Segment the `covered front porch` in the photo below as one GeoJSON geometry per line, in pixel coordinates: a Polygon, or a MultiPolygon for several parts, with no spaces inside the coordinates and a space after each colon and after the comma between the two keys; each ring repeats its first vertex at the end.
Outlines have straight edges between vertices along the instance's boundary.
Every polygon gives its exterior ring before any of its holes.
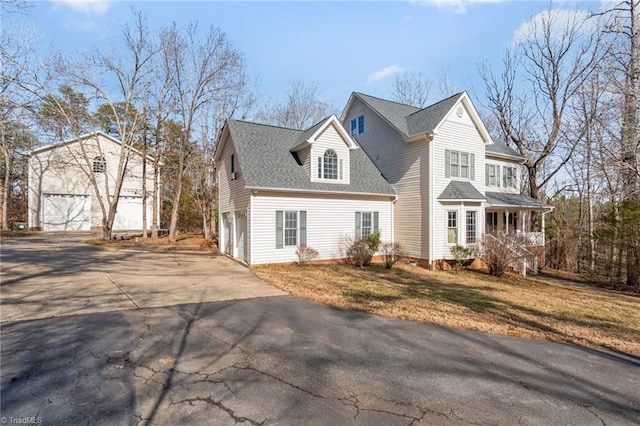
{"type": "Polygon", "coordinates": [[[492,192],[486,192],[485,215],[485,232],[489,234],[499,231],[507,233],[513,232],[525,236],[531,243],[532,247],[544,246],[545,242],[545,217],[553,208],[553,207],[533,198],[519,194],[492,192]]]}
{"type": "Polygon", "coordinates": [[[534,273],[538,273],[538,266],[544,264],[545,252],[545,215],[551,211],[553,207],[530,197],[518,194],[487,192],[485,207],[485,233],[489,239],[499,234],[517,234],[520,238],[515,238],[509,243],[509,247],[516,252],[521,254],[518,267],[525,276],[528,269],[534,273]]]}

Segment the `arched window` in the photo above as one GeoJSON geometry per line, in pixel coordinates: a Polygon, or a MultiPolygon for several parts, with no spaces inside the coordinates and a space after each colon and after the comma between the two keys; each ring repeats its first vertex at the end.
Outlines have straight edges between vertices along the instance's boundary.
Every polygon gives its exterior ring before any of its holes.
{"type": "Polygon", "coordinates": [[[98,156],[93,159],[93,172],[96,173],[104,173],[106,168],[106,162],[104,158],[100,156],[98,156]]]}
{"type": "Polygon", "coordinates": [[[324,159],[323,164],[324,162],[323,177],[325,179],[338,179],[338,160],[336,152],[332,149],[328,149],[324,154],[324,159]]]}

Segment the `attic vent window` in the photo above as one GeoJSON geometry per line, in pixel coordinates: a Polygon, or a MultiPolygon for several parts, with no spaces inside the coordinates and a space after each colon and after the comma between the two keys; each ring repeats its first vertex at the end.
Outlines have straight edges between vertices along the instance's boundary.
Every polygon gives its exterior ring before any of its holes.
{"type": "Polygon", "coordinates": [[[93,159],[93,163],[92,167],[93,173],[104,173],[106,169],[106,162],[104,158],[100,156],[98,156],[93,159]]]}
{"type": "Polygon", "coordinates": [[[456,113],[458,117],[462,117],[464,114],[464,107],[461,105],[459,105],[456,110],[456,113]]]}

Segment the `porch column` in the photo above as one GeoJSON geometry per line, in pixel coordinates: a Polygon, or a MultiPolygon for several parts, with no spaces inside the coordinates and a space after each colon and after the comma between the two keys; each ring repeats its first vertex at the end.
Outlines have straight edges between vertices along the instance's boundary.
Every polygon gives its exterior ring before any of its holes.
{"type": "Polygon", "coordinates": [[[505,210],[504,218],[505,220],[505,233],[508,234],[509,230],[509,222],[510,216],[509,218],[510,212],[507,210],[505,210]]]}

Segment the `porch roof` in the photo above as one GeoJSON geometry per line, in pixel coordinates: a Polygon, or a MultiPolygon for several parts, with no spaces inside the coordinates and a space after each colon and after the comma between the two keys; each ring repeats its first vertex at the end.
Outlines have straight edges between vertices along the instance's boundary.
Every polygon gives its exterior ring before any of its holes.
{"type": "Polygon", "coordinates": [[[525,195],[499,192],[486,192],[485,194],[487,207],[518,208],[523,208],[541,210],[551,210],[553,207],[541,201],[525,195]]]}

